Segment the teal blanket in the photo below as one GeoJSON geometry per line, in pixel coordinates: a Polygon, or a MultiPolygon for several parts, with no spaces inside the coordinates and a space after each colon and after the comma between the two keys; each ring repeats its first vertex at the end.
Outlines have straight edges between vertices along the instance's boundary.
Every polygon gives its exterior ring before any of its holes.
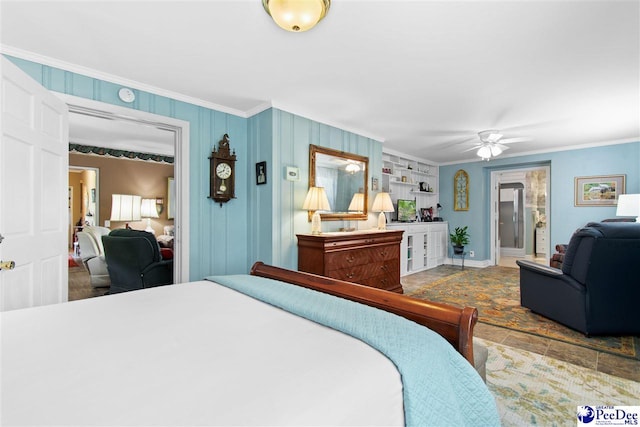
{"type": "Polygon", "coordinates": [[[304,288],[269,279],[248,275],[226,275],[205,278],[300,316],[358,338],[386,355],[396,366],[401,375],[403,383],[405,422],[407,426],[499,426],[500,422],[494,398],[474,368],[443,338],[435,332],[399,316],[371,307],[304,288]]]}

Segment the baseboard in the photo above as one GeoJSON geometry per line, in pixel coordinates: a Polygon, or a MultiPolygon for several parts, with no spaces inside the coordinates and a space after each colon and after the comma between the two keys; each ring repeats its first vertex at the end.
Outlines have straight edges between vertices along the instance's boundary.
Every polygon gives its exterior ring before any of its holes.
{"type": "MultiPolygon", "coordinates": [[[[484,268],[488,267],[493,265],[490,260],[478,260],[465,258],[464,263],[465,267],[484,268]]],[[[461,259],[458,257],[454,258],[456,259],[448,258],[445,260],[445,264],[457,266],[461,266],[461,259]]]]}

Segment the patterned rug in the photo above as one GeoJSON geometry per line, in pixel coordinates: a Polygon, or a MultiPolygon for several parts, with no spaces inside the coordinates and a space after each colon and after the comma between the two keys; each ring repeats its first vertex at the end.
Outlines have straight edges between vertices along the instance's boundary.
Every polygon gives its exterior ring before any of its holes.
{"type": "Polygon", "coordinates": [[[71,268],[80,266],[76,263],[76,262],[72,255],[69,254],[68,257],[68,267],[71,268]]]}
{"type": "Polygon", "coordinates": [[[502,425],[507,426],[576,426],[577,421],[576,416],[577,406],[588,405],[630,406],[637,405],[640,392],[640,383],[599,372],[548,357],[484,340],[480,340],[489,350],[487,365],[487,386],[495,397],[502,425]]]}
{"type": "Polygon", "coordinates": [[[493,266],[481,269],[466,270],[446,277],[427,284],[408,295],[417,298],[452,304],[458,306],[473,306],[478,309],[480,322],[532,334],[630,358],[640,359],[640,338],[631,336],[615,337],[586,337],[582,334],[520,306],[519,269],[506,267],[493,266]]]}

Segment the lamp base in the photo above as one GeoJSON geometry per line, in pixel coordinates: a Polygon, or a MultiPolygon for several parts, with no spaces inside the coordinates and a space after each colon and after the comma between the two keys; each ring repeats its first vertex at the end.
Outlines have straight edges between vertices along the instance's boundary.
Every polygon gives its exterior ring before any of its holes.
{"type": "Polygon", "coordinates": [[[147,226],[144,231],[148,232],[155,235],[155,232],[151,226],[151,219],[149,218],[147,218],[147,226]]]}
{"type": "Polygon", "coordinates": [[[312,231],[311,229],[312,234],[320,234],[322,233],[321,228],[321,219],[320,214],[316,210],[312,216],[312,231]]]}
{"type": "Polygon", "coordinates": [[[386,230],[386,216],[384,212],[380,212],[378,219],[378,229],[381,230],[386,230]]]}

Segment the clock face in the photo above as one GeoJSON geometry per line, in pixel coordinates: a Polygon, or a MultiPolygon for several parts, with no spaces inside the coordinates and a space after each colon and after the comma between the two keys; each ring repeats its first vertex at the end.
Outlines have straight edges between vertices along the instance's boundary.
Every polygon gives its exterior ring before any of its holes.
{"type": "Polygon", "coordinates": [[[216,168],[216,174],[219,178],[223,179],[227,179],[231,176],[232,170],[229,164],[227,163],[219,163],[216,168]]]}

